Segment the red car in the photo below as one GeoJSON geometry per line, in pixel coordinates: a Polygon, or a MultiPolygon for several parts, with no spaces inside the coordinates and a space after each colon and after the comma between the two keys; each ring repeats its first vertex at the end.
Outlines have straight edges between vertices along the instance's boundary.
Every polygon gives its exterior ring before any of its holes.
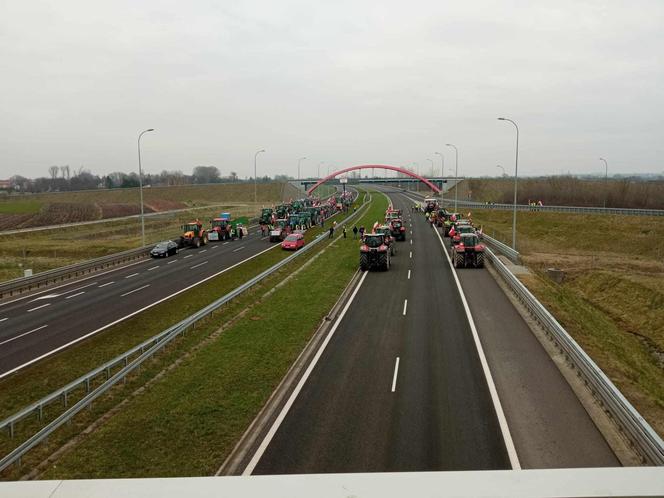
{"type": "Polygon", "coordinates": [[[292,250],[296,250],[303,247],[305,242],[304,239],[304,235],[300,233],[293,233],[288,235],[285,239],[281,244],[283,249],[292,250]]]}

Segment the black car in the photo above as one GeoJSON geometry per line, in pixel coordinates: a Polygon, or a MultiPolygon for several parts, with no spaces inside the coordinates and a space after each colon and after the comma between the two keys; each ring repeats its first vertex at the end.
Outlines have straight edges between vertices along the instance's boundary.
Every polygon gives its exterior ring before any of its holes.
{"type": "Polygon", "coordinates": [[[166,257],[177,254],[178,250],[178,245],[174,242],[169,240],[160,242],[149,252],[152,257],[166,257]]]}

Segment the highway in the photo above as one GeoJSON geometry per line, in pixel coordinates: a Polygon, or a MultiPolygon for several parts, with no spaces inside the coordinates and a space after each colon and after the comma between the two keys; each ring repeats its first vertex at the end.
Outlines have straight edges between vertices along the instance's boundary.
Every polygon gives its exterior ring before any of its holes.
{"type": "Polygon", "coordinates": [[[0,304],[0,378],[12,372],[107,328],[184,291],[189,288],[263,252],[279,246],[268,242],[267,238],[262,238],[258,228],[254,228],[246,238],[229,242],[212,242],[199,249],[191,248],[181,249],[178,255],[165,258],[144,260],[97,274],[34,294],[9,301],[0,304]]]}
{"type": "Polygon", "coordinates": [[[245,461],[244,474],[276,474],[354,472],[383,472],[601,466],[616,466],[620,464],[545,350],[544,350],[486,268],[453,271],[446,255],[448,246],[420,214],[409,212],[413,202],[401,193],[389,192],[395,206],[402,208],[410,231],[406,242],[399,243],[390,271],[364,273],[359,284],[306,373],[245,461]]]}

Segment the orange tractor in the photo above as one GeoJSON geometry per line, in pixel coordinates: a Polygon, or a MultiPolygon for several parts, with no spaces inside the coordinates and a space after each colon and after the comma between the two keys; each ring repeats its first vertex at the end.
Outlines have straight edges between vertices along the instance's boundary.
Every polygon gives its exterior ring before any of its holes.
{"type": "Polygon", "coordinates": [[[197,248],[208,243],[208,238],[207,233],[200,221],[196,220],[182,226],[182,234],[180,238],[180,247],[184,247],[189,246],[197,248]]]}

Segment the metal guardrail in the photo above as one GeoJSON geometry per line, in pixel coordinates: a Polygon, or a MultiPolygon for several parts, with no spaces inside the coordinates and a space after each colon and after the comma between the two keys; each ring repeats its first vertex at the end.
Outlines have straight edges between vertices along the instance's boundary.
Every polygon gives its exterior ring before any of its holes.
{"type": "MultiPolygon", "coordinates": [[[[652,209],[607,208],[601,207],[561,206],[533,206],[517,204],[517,211],[540,212],[556,212],[573,213],[634,216],[664,216],[664,210],[652,209]]],[[[514,210],[514,204],[489,204],[478,202],[457,200],[457,205],[469,208],[495,210],[514,210]]],[[[446,205],[454,204],[454,200],[446,198],[444,201],[446,205]]]]}
{"type": "Polygon", "coordinates": [[[491,237],[487,234],[483,233],[481,237],[483,241],[494,247],[494,248],[514,262],[518,264],[520,255],[518,251],[515,250],[509,246],[498,240],[491,237]]]}
{"type": "Polygon", "coordinates": [[[574,367],[608,414],[627,437],[634,448],[648,465],[664,465],[664,442],[599,367],[540,302],[496,256],[489,248],[486,253],[494,267],[530,313],[553,339],[570,363],[574,367]]]}
{"type": "Polygon", "coordinates": [[[148,246],[129,250],[59,268],[41,272],[29,277],[23,277],[7,281],[0,283],[0,299],[29,291],[55,282],[62,281],[111,266],[142,258],[148,255],[152,246],[148,246]]]}
{"type": "MultiPolygon", "coordinates": [[[[4,298],[22,294],[54,283],[63,281],[103,269],[146,257],[154,244],[140,248],[128,250],[54,269],[41,272],[29,277],[22,277],[6,281],[0,283],[0,300],[4,298]]],[[[250,221],[256,221],[255,218],[250,221]]]]}
{"type": "MultiPolygon", "coordinates": [[[[8,429],[11,437],[14,433],[14,424],[36,413],[41,419],[43,415],[43,407],[61,398],[66,408],[68,395],[84,385],[89,393],[0,460],[0,471],[5,469],[46,438],[57,429],[127,376],[153,355],[200,320],[208,316],[219,308],[303,254],[322,241],[327,239],[328,235],[326,231],[298,251],[280,261],[214,302],[158,334],[55,391],[0,422],[0,429],[8,429]],[[106,374],[107,380],[91,391],[91,384],[102,373],[106,374]],[[111,376],[111,370],[120,365],[124,366],[116,373],[111,376]]],[[[366,194],[362,207],[355,212],[348,215],[340,224],[345,224],[361,213],[371,200],[370,194],[366,194]]]]}

